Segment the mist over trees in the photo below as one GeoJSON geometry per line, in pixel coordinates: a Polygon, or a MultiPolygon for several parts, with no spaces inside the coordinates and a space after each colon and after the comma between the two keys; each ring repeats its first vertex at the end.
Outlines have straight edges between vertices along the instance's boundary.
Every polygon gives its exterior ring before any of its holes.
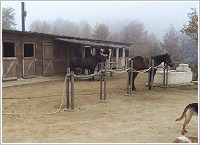
{"type": "Polygon", "coordinates": [[[49,25],[46,21],[40,20],[39,19],[34,21],[33,21],[30,26],[30,31],[34,32],[45,33],[49,33],[50,29],[50,23],[49,25]]]}
{"type": "MultiPolygon", "coordinates": [[[[163,36],[162,40],[158,40],[154,33],[152,33],[145,29],[144,23],[137,20],[125,21],[117,20],[113,22],[109,23],[97,23],[92,27],[88,21],[89,20],[82,20],[78,23],[61,18],[57,18],[57,19],[50,22],[38,19],[33,21],[30,25],[30,31],[34,32],[54,34],[57,35],[64,35],[68,36],[102,40],[111,41],[128,43],[132,44],[130,47],[130,53],[129,57],[132,57],[140,55],[145,57],[158,55],[168,52],[171,56],[172,60],[174,61],[193,64],[198,64],[198,16],[196,10],[191,8],[192,12],[185,15],[189,17],[188,24],[184,24],[182,30],[176,30],[171,24],[163,36]]],[[[2,17],[2,21],[3,29],[15,29],[15,16],[14,9],[10,8],[3,8],[2,17]]]]}
{"type": "Polygon", "coordinates": [[[87,20],[83,20],[81,21],[80,22],[80,35],[79,36],[83,38],[88,38],[86,39],[92,38],[92,27],[88,24],[87,20]]]}
{"type": "Polygon", "coordinates": [[[163,42],[160,43],[162,50],[164,50],[168,53],[170,54],[172,60],[175,61],[179,61],[181,60],[180,56],[181,58],[181,53],[180,38],[180,32],[178,31],[171,25],[163,37],[163,42]]]}
{"type": "Polygon", "coordinates": [[[94,31],[93,36],[94,39],[103,40],[107,40],[107,39],[110,34],[108,26],[104,24],[98,24],[98,23],[94,26],[94,30],[92,31],[94,31]]]}

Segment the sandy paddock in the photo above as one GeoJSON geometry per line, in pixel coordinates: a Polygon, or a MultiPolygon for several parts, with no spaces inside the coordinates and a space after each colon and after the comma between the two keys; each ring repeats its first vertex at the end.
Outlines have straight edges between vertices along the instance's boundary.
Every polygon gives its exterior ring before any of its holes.
{"type": "MultiPolygon", "coordinates": [[[[126,92],[126,73],[121,74],[114,74],[113,77],[109,77],[107,83],[107,103],[98,102],[99,98],[99,81],[91,82],[87,80],[75,81],[75,112],[65,111],[65,97],[61,110],[55,114],[50,114],[53,112],[57,110],[60,106],[63,94],[64,80],[60,80],[47,82],[9,87],[2,88],[2,113],[12,113],[15,115],[2,115],[2,142],[5,143],[172,143],[174,139],[181,135],[181,131],[183,120],[179,122],[175,122],[175,118],[179,118],[186,104],[198,101],[198,85],[185,85],[169,87],[154,87],[152,91],[148,91],[146,86],[147,74],[140,74],[136,79],[136,85],[137,91],[131,96],[125,96],[126,92]],[[51,113],[47,115],[45,113],[51,113]]],[[[191,121],[186,127],[188,131],[187,136],[198,136],[198,117],[194,116],[191,121]]]]}

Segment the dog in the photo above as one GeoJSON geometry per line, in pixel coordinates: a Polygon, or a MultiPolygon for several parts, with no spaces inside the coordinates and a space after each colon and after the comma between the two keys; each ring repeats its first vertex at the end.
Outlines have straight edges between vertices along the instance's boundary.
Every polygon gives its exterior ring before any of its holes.
{"type": "Polygon", "coordinates": [[[182,135],[183,135],[188,132],[186,130],[185,128],[186,126],[190,121],[193,115],[198,115],[198,103],[192,103],[188,105],[187,105],[184,110],[180,118],[178,118],[174,121],[179,121],[183,119],[185,116],[185,119],[182,130],[182,135]]]}
{"type": "Polygon", "coordinates": [[[186,136],[180,136],[176,138],[173,143],[198,143],[198,137],[186,136]]]}

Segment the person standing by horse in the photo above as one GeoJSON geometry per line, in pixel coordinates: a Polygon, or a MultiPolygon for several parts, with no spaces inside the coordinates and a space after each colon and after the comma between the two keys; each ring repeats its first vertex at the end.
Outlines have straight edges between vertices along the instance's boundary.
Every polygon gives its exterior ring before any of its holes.
{"type": "MultiPolygon", "coordinates": [[[[98,68],[97,72],[98,72],[105,69],[105,62],[101,62],[98,64],[98,68]]],[[[108,55],[103,53],[103,51],[100,51],[100,56],[102,56],[106,58],[108,57],[108,55]]]]}

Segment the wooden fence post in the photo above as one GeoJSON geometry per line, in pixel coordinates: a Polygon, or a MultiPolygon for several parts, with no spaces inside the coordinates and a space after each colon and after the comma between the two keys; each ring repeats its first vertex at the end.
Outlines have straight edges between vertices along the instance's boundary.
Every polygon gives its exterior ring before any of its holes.
{"type": "Polygon", "coordinates": [[[105,62],[105,67],[104,80],[104,97],[103,101],[106,102],[106,87],[107,73],[107,59],[105,62]]]}
{"type": "Polygon", "coordinates": [[[127,68],[129,68],[127,71],[128,72],[128,76],[127,79],[128,77],[127,82],[127,94],[125,95],[129,95],[130,93],[130,80],[131,82],[130,78],[130,67],[131,68],[130,64],[130,60],[128,58],[127,61],[127,68]]]}
{"type": "Polygon", "coordinates": [[[100,77],[100,100],[98,101],[102,101],[102,91],[103,79],[103,75],[101,70],[100,77]]]}
{"type": "Polygon", "coordinates": [[[151,71],[151,79],[150,86],[149,90],[152,90],[153,86],[153,81],[154,77],[153,79],[154,71],[154,59],[151,60],[152,62],[151,68],[152,66],[151,71]]]}
{"type": "Polygon", "coordinates": [[[74,110],[74,72],[72,70],[71,75],[71,110],[74,110]]]}
{"type": "Polygon", "coordinates": [[[130,69],[128,69],[128,73],[127,82],[127,94],[125,95],[129,95],[130,93],[130,69]]]}
{"type": "Polygon", "coordinates": [[[166,63],[164,63],[163,74],[163,86],[167,85],[166,84],[166,80],[165,82],[166,78],[166,71],[165,73],[166,69],[166,63]]]}
{"type": "Polygon", "coordinates": [[[166,87],[168,84],[168,80],[169,68],[167,64],[166,68],[167,66],[166,73],[166,87]]]}
{"type": "Polygon", "coordinates": [[[131,67],[130,80],[130,95],[132,95],[132,93],[133,87],[132,89],[133,85],[133,80],[132,82],[133,76],[133,60],[130,61],[131,67]]]}
{"type": "Polygon", "coordinates": [[[67,68],[66,82],[66,108],[69,109],[69,81],[70,77],[68,76],[70,73],[70,68],[67,68]]]}
{"type": "Polygon", "coordinates": [[[151,69],[153,68],[149,68],[152,66],[151,64],[152,60],[151,62],[151,57],[149,57],[149,67],[148,79],[148,87],[150,90],[150,86],[151,76],[151,69]]]}

